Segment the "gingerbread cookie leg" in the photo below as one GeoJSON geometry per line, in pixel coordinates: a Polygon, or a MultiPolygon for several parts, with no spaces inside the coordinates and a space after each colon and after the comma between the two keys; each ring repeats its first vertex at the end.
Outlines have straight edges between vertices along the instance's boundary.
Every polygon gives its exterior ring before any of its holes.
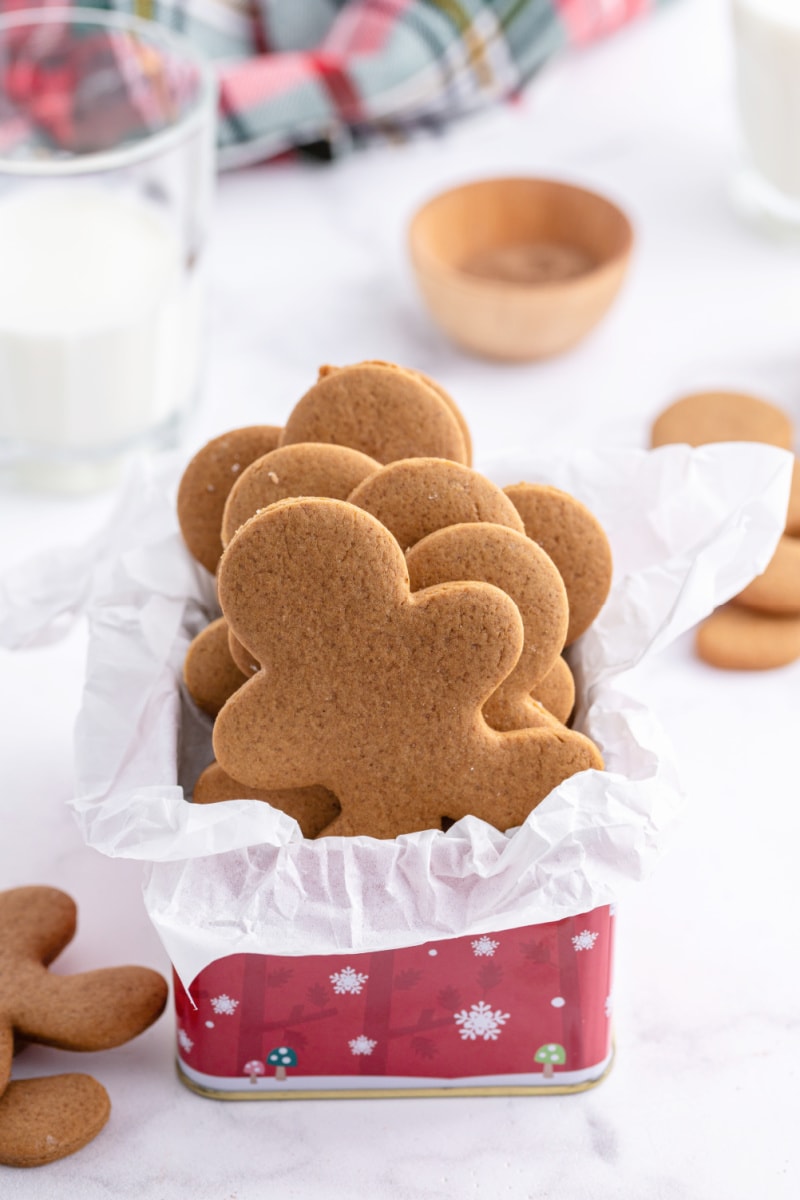
{"type": "Polygon", "coordinates": [[[47,1164],[72,1154],[90,1142],[104,1127],[110,1114],[110,1100],[103,1086],[89,1076],[81,1074],[65,1074],[56,1076],[12,1082],[0,1098],[0,1165],[15,1167],[33,1167],[47,1164]]]}

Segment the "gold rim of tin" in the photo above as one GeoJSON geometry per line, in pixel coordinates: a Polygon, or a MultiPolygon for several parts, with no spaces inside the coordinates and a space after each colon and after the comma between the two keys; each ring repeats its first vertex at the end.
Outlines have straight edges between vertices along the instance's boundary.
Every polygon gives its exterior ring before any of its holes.
{"type": "Polygon", "coordinates": [[[179,1059],[175,1060],[176,1071],[181,1082],[191,1091],[203,1097],[218,1100],[275,1101],[336,1099],[424,1098],[563,1095],[580,1093],[594,1088],[606,1078],[614,1064],[615,1046],[612,1042],[611,1054],[607,1064],[598,1078],[574,1084],[470,1086],[432,1087],[340,1089],[316,1089],[276,1092],[228,1091],[207,1087],[197,1083],[183,1072],[179,1059]]]}

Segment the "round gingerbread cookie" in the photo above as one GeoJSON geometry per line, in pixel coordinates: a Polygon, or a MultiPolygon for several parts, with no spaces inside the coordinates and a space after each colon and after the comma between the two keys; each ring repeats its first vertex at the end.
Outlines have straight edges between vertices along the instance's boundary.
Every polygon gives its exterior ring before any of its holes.
{"type": "MultiPolygon", "coordinates": [[[[465,418],[455,401],[439,382],[420,370],[408,367],[401,367],[396,364],[381,360],[367,360],[369,365],[376,365],[407,372],[416,377],[433,389],[447,405],[458,423],[463,438],[466,451],[465,465],[472,466],[473,450],[471,434],[465,418]]],[[[340,369],[326,364],[319,370],[319,379],[340,369]]]]}
{"type": "Polygon", "coordinates": [[[575,702],[575,683],[571,670],[563,657],[559,657],[549,672],[533,689],[533,698],[538,702],[561,723],[566,724],[573,710],[575,702]]]}
{"type": "Polygon", "coordinates": [[[361,451],[383,464],[410,457],[433,456],[466,463],[467,451],[459,423],[448,405],[434,389],[407,371],[376,364],[365,363],[337,369],[325,374],[299,401],[290,415],[281,438],[282,446],[302,442],[320,442],[348,446],[361,451]]]}
{"type": "Polygon", "coordinates": [[[800,615],[800,538],[784,536],[779,541],[775,554],[763,573],[756,578],[732,600],[737,605],[764,612],[788,615],[800,615]]]}
{"type": "Polygon", "coordinates": [[[749,609],[728,605],[717,610],[698,627],[695,644],[698,656],[708,664],[718,668],[743,671],[772,669],[787,665],[800,657],[800,617],[760,613],[749,609]]]}
{"type": "Polygon", "coordinates": [[[220,534],[225,503],[232,488],[241,473],[256,459],[276,448],[282,430],[274,426],[251,426],[232,430],[208,442],[191,460],[185,470],[179,485],[177,501],[178,520],[185,543],[193,557],[214,574],[223,549],[220,534]]]}
{"type": "Polygon", "coordinates": [[[215,717],[226,701],[249,678],[238,667],[231,656],[227,623],[223,617],[211,623],[195,637],[190,645],[184,660],[184,679],[188,692],[199,708],[215,717]]]}
{"type": "Polygon", "coordinates": [[[652,428],[651,443],[653,447],[682,442],[695,447],[715,442],[746,441],[765,443],[788,449],[792,448],[793,438],[792,422],[786,413],[771,403],[745,393],[718,391],[690,394],[674,402],[657,417],[652,428]]]}
{"type": "Polygon", "coordinates": [[[587,508],[571,495],[548,485],[521,483],[503,489],[522,518],[526,534],[546,551],[559,570],[566,588],[570,613],[566,645],[572,644],[589,626],[601,610],[609,592],[612,576],[612,559],[608,540],[599,522],[587,508]]]}
{"type": "Polygon", "coordinates": [[[231,490],[226,503],[222,521],[222,542],[226,546],[239,527],[255,513],[277,501],[302,496],[316,496],[345,500],[362,481],[380,469],[381,464],[357,450],[344,446],[321,443],[298,443],[278,448],[256,460],[244,471],[231,490]]]}
{"type": "Polygon", "coordinates": [[[431,533],[411,548],[407,555],[410,584],[413,592],[438,584],[468,580],[491,584],[502,589],[516,604],[523,622],[524,640],[521,654],[514,668],[484,705],[484,716],[491,727],[498,730],[531,728],[541,725],[541,710],[531,699],[531,694],[552,669],[563,647],[568,623],[568,607],[566,591],[559,572],[547,554],[524,534],[498,525],[472,523],[449,526],[431,533]]]}
{"type": "Polygon", "coordinates": [[[789,500],[785,530],[788,536],[800,537],[800,461],[795,459],[793,470],[789,500]]]}
{"type": "Polygon", "coordinates": [[[404,551],[432,532],[451,525],[478,522],[502,525],[524,534],[523,521],[504,492],[476,470],[440,458],[413,458],[389,464],[359,485],[348,498],[350,503],[372,514],[394,535],[404,551]]]}
{"type": "Polygon", "coordinates": [[[305,838],[314,838],[340,813],[340,806],[334,795],[325,788],[318,786],[269,790],[250,787],[239,783],[226,773],[215,761],[200,774],[193,791],[193,803],[207,804],[239,799],[252,799],[268,803],[295,819],[305,838]]]}

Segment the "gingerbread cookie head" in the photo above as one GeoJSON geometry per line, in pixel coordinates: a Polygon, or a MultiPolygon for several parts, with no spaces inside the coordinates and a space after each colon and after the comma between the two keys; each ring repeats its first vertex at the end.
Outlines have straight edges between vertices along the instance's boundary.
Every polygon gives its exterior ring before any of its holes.
{"type": "Polygon", "coordinates": [[[361,452],[345,446],[321,443],[297,443],[279,448],[258,459],[243,472],[229,494],[222,520],[222,541],[225,546],[241,525],[258,511],[280,500],[304,496],[325,497],[344,500],[365,479],[380,469],[380,463],[361,452]]]}
{"type": "Polygon", "coordinates": [[[374,363],[363,363],[325,373],[296,405],[287,421],[281,440],[282,446],[302,442],[330,443],[352,447],[383,463],[411,457],[436,456],[466,463],[467,451],[458,420],[442,397],[418,377],[405,371],[374,363]]]}
{"type": "Polygon", "coordinates": [[[504,730],[530,728],[542,723],[540,707],[531,700],[531,694],[553,668],[563,647],[568,625],[567,594],[559,572],[545,552],[525,535],[499,525],[474,523],[448,526],[429,535],[412,547],[406,556],[412,591],[451,581],[466,580],[480,581],[501,588],[516,604],[523,622],[524,642],[520,657],[512,671],[484,706],[484,716],[493,729],[504,730]]]}
{"type": "Polygon", "coordinates": [[[255,460],[276,447],[281,433],[280,428],[272,426],[252,426],[233,430],[210,441],[193,457],[183,474],[178,490],[177,509],[179,523],[184,540],[192,556],[214,574],[222,552],[221,529],[224,508],[229,493],[242,472],[255,460]]]}
{"type": "Polygon", "coordinates": [[[612,577],[612,560],[610,547],[604,530],[590,511],[570,494],[546,485],[522,483],[503,489],[523,520],[526,534],[542,548],[554,562],[565,584],[569,605],[569,624],[565,645],[571,645],[589,626],[601,610],[610,589],[612,577]]]}
{"type": "Polygon", "coordinates": [[[376,519],[348,503],[307,498],[277,503],[245,524],[229,544],[219,570],[219,598],[233,632],[263,668],[228,701],[216,720],[214,749],[222,770],[252,786],[269,788],[323,785],[337,796],[343,811],[324,832],[391,837],[472,813],[506,829],[519,822],[558,783],[577,770],[601,765],[600,755],[588,739],[564,729],[528,729],[506,734],[489,729],[481,708],[515,666],[523,647],[523,624],[516,605],[504,592],[486,583],[451,582],[411,594],[405,561],[396,541],[376,519]]]}
{"type": "MultiPolygon", "coordinates": [[[[466,453],[464,461],[467,466],[472,466],[473,449],[471,434],[466,419],[453,398],[440,383],[425,373],[414,368],[402,367],[397,364],[383,360],[368,360],[363,365],[379,366],[399,371],[403,371],[417,378],[436,392],[448,407],[458,423],[464,442],[466,453]]],[[[321,379],[343,368],[326,365],[319,369],[319,379],[321,379]]]]}
{"type": "Polygon", "coordinates": [[[450,525],[477,522],[497,524],[524,533],[524,524],[513,504],[500,489],[480,473],[460,464],[437,458],[413,458],[392,463],[367,478],[348,496],[351,503],[376,517],[394,536],[403,550],[407,550],[429,534],[450,525]]]}

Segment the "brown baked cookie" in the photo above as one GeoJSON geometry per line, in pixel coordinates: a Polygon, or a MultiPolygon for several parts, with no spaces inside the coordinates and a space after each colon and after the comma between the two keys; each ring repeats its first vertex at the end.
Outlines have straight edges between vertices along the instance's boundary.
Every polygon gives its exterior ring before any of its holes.
{"type": "Polygon", "coordinates": [[[330,443],[352,447],[383,463],[411,457],[428,456],[446,458],[465,463],[467,452],[460,426],[449,406],[434,389],[409,372],[377,364],[364,363],[338,369],[324,375],[299,401],[290,415],[282,434],[281,445],[308,442],[330,443]]]}
{"type": "Polygon", "coordinates": [[[565,645],[571,645],[589,626],[601,610],[609,592],[612,576],[612,558],[608,540],[599,522],[587,508],[571,495],[553,487],[539,484],[521,483],[504,489],[523,520],[526,534],[546,551],[557,567],[564,581],[569,603],[569,625],[565,645]]]}
{"type": "Polygon", "coordinates": [[[221,767],[233,777],[258,788],[324,786],[336,795],[343,810],[324,833],[384,837],[440,826],[442,816],[455,820],[471,812],[503,830],[518,824],[558,783],[578,771],[603,765],[598,750],[587,738],[561,727],[496,732],[483,720],[482,707],[514,667],[523,647],[523,626],[517,607],[503,591],[481,582],[446,583],[411,594],[405,560],[395,539],[374,517],[347,503],[326,499],[297,499],[277,503],[248,521],[230,542],[219,568],[219,596],[231,629],[264,668],[228,700],[214,726],[214,749],[221,767]]]}
{"type": "Polygon", "coordinates": [[[230,655],[236,667],[243,675],[247,679],[251,678],[260,668],[252,653],[241,643],[232,630],[228,629],[228,646],[230,655]]]}
{"type": "Polygon", "coordinates": [[[232,430],[208,442],[191,460],[185,470],[178,489],[177,506],[178,520],[185,543],[193,557],[214,574],[223,548],[220,536],[223,512],[229,492],[240,475],[252,462],[277,447],[281,429],[274,426],[251,426],[232,430]]]}
{"type": "MultiPolygon", "coordinates": [[[[46,969],[75,935],[76,907],[68,895],[50,887],[22,887],[0,893],[0,1096],[9,1081],[15,1038],[68,1050],[93,1051],[120,1045],[146,1029],[162,1013],[167,997],[167,984],[157,972],[145,968],[126,966],[66,976],[51,975],[46,969]]],[[[97,1133],[98,1105],[96,1095],[87,1111],[70,1122],[71,1135],[60,1127],[59,1137],[74,1150],[97,1133]]],[[[28,1096],[27,1089],[15,1092],[3,1112],[14,1123],[17,1106],[13,1096],[28,1096]]],[[[13,1143],[0,1128],[0,1142],[8,1155],[13,1149],[13,1143]]],[[[43,1089],[45,1116],[51,1092],[43,1089]]],[[[80,1093],[68,1092],[69,1096],[84,1095],[87,1085],[80,1083],[80,1093]]]]}
{"type": "Polygon", "coordinates": [[[800,461],[795,459],[793,470],[785,530],[788,536],[800,537],[800,461]]]}
{"type": "Polygon", "coordinates": [[[502,525],[524,534],[523,521],[503,491],[477,471],[445,459],[420,457],[395,462],[369,477],[349,495],[349,502],[372,514],[394,535],[403,550],[407,550],[429,534],[450,525],[478,522],[502,525]]]}
{"type": "Polygon", "coordinates": [[[33,1167],[47,1164],[72,1154],[90,1142],[105,1125],[110,1114],[110,1101],[102,1085],[89,1076],[81,1074],[66,1074],[11,1082],[0,1099],[0,1165],[15,1167],[33,1167]]]}
{"type": "Polygon", "coordinates": [[[222,541],[225,546],[239,527],[258,511],[280,500],[303,496],[326,497],[345,500],[362,481],[380,469],[378,462],[357,450],[344,446],[321,443],[299,443],[281,447],[258,459],[245,470],[232,488],[225,507],[222,523],[222,541]]]}
{"type": "Polygon", "coordinates": [[[212,622],[195,637],[190,645],[184,660],[184,679],[188,692],[199,708],[215,717],[226,701],[245,681],[250,676],[241,671],[232,658],[229,646],[229,631],[224,617],[212,622]]]}
{"type": "Polygon", "coordinates": [[[538,702],[561,723],[566,724],[573,710],[575,702],[575,683],[571,670],[563,657],[559,657],[550,671],[533,689],[533,698],[538,702]]]}
{"type": "Polygon", "coordinates": [[[652,428],[651,441],[652,447],[681,442],[695,447],[715,442],[748,441],[770,444],[790,450],[793,442],[793,431],[791,419],[779,408],[761,399],[744,393],[715,391],[688,395],[674,402],[657,417],[652,428]]]}
{"type": "Polygon", "coordinates": [[[733,670],[766,670],[788,665],[800,657],[800,617],[761,613],[748,609],[728,605],[717,610],[700,625],[696,633],[696,652],[701,659],[714,667],[733,670]]]}
{"type": "Polygon", "coordinates": [[[266,802],[295,819],[305,838],[314,838],[339,814],[340,806],[334,795],[322,787],[292,788],[269,790],[250,787],[239,783],[224,772],[218,763],[213,763],[202,772],[196,783],[193,794],[193,803],[206,804],[239,799],[251,799],[266,802]]]}
{"type": "MultiPolygon", "coordinates": [[[[447,405],[457,422],[463,438],[466,451],[465,465],[472,466],[473,450],[471,434],[465,418],[455,401],[439,382],[423,372],[414,368],[402,367],[384,360],[367,360],[368,365],[376,365],[407,372],[416,377],[433,389],[447,405]]],[[[325,365],[319,369],[319,379],[341,369],[335,366],[325,365]]]]}
{"type": "Polygon", "coordinates": [[[753,580],[733,599],[732,603],[762,612],[787,615],[800,615],[800,538],[784,536],[780,539],[775,553],[764,572],[753,580]]]}
{"type": "Polygon", "coordinates": [[[543,723],[542,710],[530,696],[559,659],[568,625],[568,605],[566,591],[559,572],[547,554],[529,538],[515,530],[492,524],[473,523],[448,526],[432,533],[414,545],[406,555],[411,589],[415,592],[442,583],[466,580],[488,583],[502,589],[516,604],[523,622],[524,642],[518,662],[483,707],[484,718],[492,728],[500,731],[536,727],[543,723]]]}

